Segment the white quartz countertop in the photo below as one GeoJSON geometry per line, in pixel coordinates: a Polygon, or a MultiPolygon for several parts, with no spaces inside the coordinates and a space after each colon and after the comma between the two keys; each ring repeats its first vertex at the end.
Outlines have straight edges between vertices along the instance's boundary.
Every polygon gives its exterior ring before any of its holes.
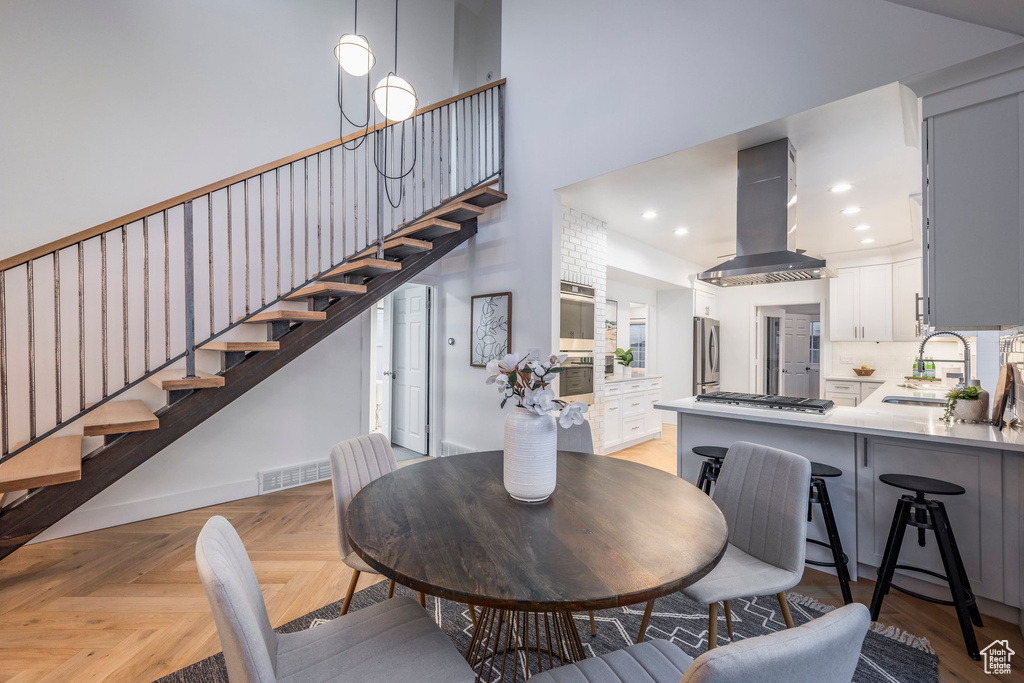
{"type": "Polygon", "coordinates": [[[1020,429],[1007,427],[1000,431],[987,424],[954,423],[947,426],[941,419],[944,408],[890,404],[881,402],[887,396],[910,396],[943,397],[948,389],[945,385],[931,386],[918,390],[905,387],[901,381],[888,380],[856,407],[838,406],[824,415],[787,411],[698,402],[692,397],[656,403],[654,408],[684,413],[775,424],[781,424],[862,434],[914,439],[969,446],[1024,452],[1024,434],[1020,429]]]}
{"type": "Polygon", "coordinates": [[[825,381],[839,381],[880,383],[888,381],[885,377],[880,377],[876,375],[862,377],[851,373],[851,375],[829,375],[825,376],[825,381]]]}
{"type": "Polygon", "coordinates": [[[657,374],[649,374],[645,375],[634,375],[631,377],[606,377],[605,383],[624,382],[641,380],[646,379],[659,379],[663,377],[663,375],[657,374]]]}

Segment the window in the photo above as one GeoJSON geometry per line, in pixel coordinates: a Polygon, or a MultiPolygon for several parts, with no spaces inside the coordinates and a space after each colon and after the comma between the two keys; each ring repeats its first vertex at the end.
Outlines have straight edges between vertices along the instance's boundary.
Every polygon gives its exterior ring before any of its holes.
{"type": "Polygon", "coordinates": [[[810,345],[809,362],[814,365],[820,364],[821,338],[821,321],[810,321],[810,345]]]}
{"type": "Polygon", "coordinates": [[[646,322],[641,323],[631,322],[630,327],[630,348],[633,354],[634,360],[632,367],[637,368],[645,368],[646,340],[646,322]]]}

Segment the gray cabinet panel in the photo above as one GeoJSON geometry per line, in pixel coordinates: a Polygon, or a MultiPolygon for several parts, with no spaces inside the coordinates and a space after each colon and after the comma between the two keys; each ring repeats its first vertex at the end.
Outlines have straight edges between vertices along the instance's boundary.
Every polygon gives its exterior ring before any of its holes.
{"type": "Polygon", "coordinates": [[[1021,185],[1020,96],[1012,95],[934,116],[927,121],[927,165],[925,250],[927,299],[926,322],[940,328],[970,329],[1021,324],[1021,185]]]}

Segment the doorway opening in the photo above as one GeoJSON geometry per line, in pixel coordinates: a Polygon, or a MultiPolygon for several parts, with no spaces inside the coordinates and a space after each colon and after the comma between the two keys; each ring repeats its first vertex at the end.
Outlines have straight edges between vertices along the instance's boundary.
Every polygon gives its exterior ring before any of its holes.
{"type": "Polygon", "coordinates": [[[756,368],[757,393],[808,398],[818,398],[821,393],[821,304],[814,303],[782,306],[760,306],[756,309],[758,334],[756,344],[755,355],[758,360],[756,368]]]}
{"type": "Polygon", "coordinates": [[[435,327],[433,302],[437,299],[433,285],[408,282],[378,302],[373,309],[373,323],[371,329],[371,369],[373,380],[371,392],[370,431],[382,433],[390,439],[397,461],[415,460],[433,455],[431,427],[433,419],[433,380],[435,351],[432,331],[435,327]]]}

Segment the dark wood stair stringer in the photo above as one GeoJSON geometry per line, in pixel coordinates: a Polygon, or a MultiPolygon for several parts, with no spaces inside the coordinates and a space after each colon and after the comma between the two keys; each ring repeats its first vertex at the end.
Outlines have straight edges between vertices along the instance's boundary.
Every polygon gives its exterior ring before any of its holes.
{"type": "Polygon", "coordinates": [[[253,354],[225,373],[225,386],[216,389],[196,391],[157,412],[161,427],[156,430],[130,433],[93,452],[82,464],[81,481],[44,487],[21,503],[0,513],[0,560],[7,556],[144,462],[161,451],[362,313],[385,295],[411,279],[477,233],[477,218],[473,217],[461,222],[461,230],[434,240],[432,249],[403,259],[401,270],[379,275],[368,281],[366,294],[342,298],[327,308],[325,321],[297,326],[280,339],[280,348],[277,352],[253,354]]]}

